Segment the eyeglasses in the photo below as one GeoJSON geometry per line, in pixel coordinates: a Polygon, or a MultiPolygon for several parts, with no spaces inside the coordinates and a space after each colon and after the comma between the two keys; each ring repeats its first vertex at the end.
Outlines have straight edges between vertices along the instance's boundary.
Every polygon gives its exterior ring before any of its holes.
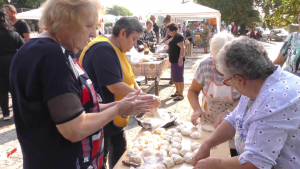
{"type": "Polygon", "coordinates": [[[231,86],[230,80],[233,78],[231,77],[227,79],[224,79],[222,82],[222,83],[227,86],[231,86]]]}

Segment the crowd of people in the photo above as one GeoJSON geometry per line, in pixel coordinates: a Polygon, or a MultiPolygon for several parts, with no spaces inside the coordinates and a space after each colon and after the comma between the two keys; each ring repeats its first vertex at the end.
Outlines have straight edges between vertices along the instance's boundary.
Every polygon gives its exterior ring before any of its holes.
{"type": "MultiPolygon", "coordinates": [[[[8,93],[12,95],[14,117],[18,139],[22,148],[24,169],[35,168],[113,168],[126,150],[127,144],[125,130],[130,116],[148,112],[152,108],[160,108],[161,102],[159,98],[142,92],[137,82],[125,53],[140,44],[155,53],[155,44],[167,43],[172,76],[177,91],[170,96],[176,101],[183,100],[184,81],[185,41],[194,42],[193,34],[186,25],[185,35],[181,35],[177,24],[172,22],[171,16],[167,15],[162,22],[164,26],[162,40],[159,41],[159,29],[153,15],[148,19],[145,30],[135,17],[123,17],[116,22],[109,37],[97,33],[98,14],[103,8],[99,1],[91,0],[47,0],[42,6],[44,10],[39,21],[40,30],[38,36],[30,38],[28,23],[18,19],[16,9],[11,5],[5,5],[0,14],[0,104],[4,120],[9,120],[8,93]],[[80,50],[78,61],[75,56],[80,50]]],[[[232,22],[229,33],[222,32],[210,37],[211,30],[205,22],[202,34],[205,53],[210,46],[211,55],[199,64],[187,95],[190,104],[194,111],[191,117],[192,124],[197,125],[199,119],[204,122],[214,124],[215,130],[202,145],[191,163],[196,169],[209,168],[299,168],[300,151],[299,147],[300,127],[300,89],[300,68],[299,32],[291,33],[284,43],[276,60],[272,63],[264,46],[258,41],[245,37],[234,38],[236,27],[232,22]],[[229,140],[231,158],[210,158],[210,150],[214,147],[229,140]],[[201,104],[198,97],[202,91],[203,96],[201,104]],[[283,63],[286,63],[286,68],[282,70],[283,63]]]]}

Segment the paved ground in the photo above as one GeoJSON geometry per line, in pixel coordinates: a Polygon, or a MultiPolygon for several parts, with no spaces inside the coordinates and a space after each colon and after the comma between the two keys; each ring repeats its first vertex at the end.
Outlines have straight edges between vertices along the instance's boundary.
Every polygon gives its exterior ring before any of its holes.
{"type": "MultiPolygon", "coordinates": [[[[184,92],[185,100],[178,102],[174,102],[169,96],[175,92],[175,85],[169,85],[168,81],[160,81],[160,97],[162,101],[162,105],[161,107],[166,109],[170,112],[176,113],[185,119],[189,120],[191,115],[193,111],[190,106],[186,96],[187,95],[187,91],[192,81],[194,72],[201,61],[205,58],[209,56],[208,54],[204,55],[198,53],[191,57],[187,57],[185,64],[184,78],[185,80],[185,88],[184,92]]],[[[7,122],[2,121],[2,113],[0,110],[0,169],[17,169],[22,168],[22,154],[19,150],[10,157],[6,159],[1,159],[1,154],[4,154],[15,147],[18,143],[15,129],[14,120],[6,121],[7,122]]],[[[126,128],[127,132],[128,146],[136,136],[136,135],[141,128],[137,124],[135,120],[131,117],[129,124],[126,128]]],[[[272,41],[271,43],[263,43],[269,54],[270,59],[275,60],[283,43],[281,42],[276,42],[272,41]]],[[[163,75],[163,77],[169,77],[170,73],[170,68],[163,75]]],[[[154,94],[153,88],[149,93],[154,94]]],[[[148,86],[142,85],[143,89],[148,86]]],[[[152,82],[150,80],[149,84],[152,82]]]]}

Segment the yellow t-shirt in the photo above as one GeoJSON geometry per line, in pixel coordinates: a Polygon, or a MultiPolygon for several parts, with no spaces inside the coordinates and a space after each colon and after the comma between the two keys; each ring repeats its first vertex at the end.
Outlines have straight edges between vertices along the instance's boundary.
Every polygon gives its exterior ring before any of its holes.
{"type": "MultiPolygon", "coordinates": [[[[90,47],[97,43],[102,42],[108,42],[114,49],[117,55],[120,62],[122,71],[123,81],[125,83],[131,87],[134,88],[135,80],[135,78],[130,64],[124,52],[123,54],[120,49],[107,38],[107,37],[100,35],[89,43],[83,50],[81,54],[79,59],[79,63],[82,65],[83,60],[86,52],[90,49],[90,47]]],[[[115,126],[121,128],[125,127],[127,124],[129,120],[129,116],[118,116],[112,121],[114,125],[115,126]]],[[[123,98],[117,95],[114,95],[115,99],[115,101],[119,101],[119,100],[123,99],[123,98]]],[[[98,82],[94,82],[92,83],[96,83],[98,82]]]]}

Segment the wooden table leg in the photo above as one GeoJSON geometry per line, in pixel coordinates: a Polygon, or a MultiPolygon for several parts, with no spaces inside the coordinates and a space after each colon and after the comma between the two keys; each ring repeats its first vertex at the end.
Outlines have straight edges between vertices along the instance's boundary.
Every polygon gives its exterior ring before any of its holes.
{"type": "Polygon", "coordinates": [[[170,80],[169,84],[173,85],[172,73],[172,69],[170,72],[170,80]]]}
{"type": "Polygon", "coordinates": [[[159,96],[159,79],[157,78],[155,78],[155,95],[158,96],[159,96]]]}
{"type": "Polygon", "coordinates": [[[145,78],[145,84],[147,84],[147,80],[148,80],[146,75],[145,78]]]}

